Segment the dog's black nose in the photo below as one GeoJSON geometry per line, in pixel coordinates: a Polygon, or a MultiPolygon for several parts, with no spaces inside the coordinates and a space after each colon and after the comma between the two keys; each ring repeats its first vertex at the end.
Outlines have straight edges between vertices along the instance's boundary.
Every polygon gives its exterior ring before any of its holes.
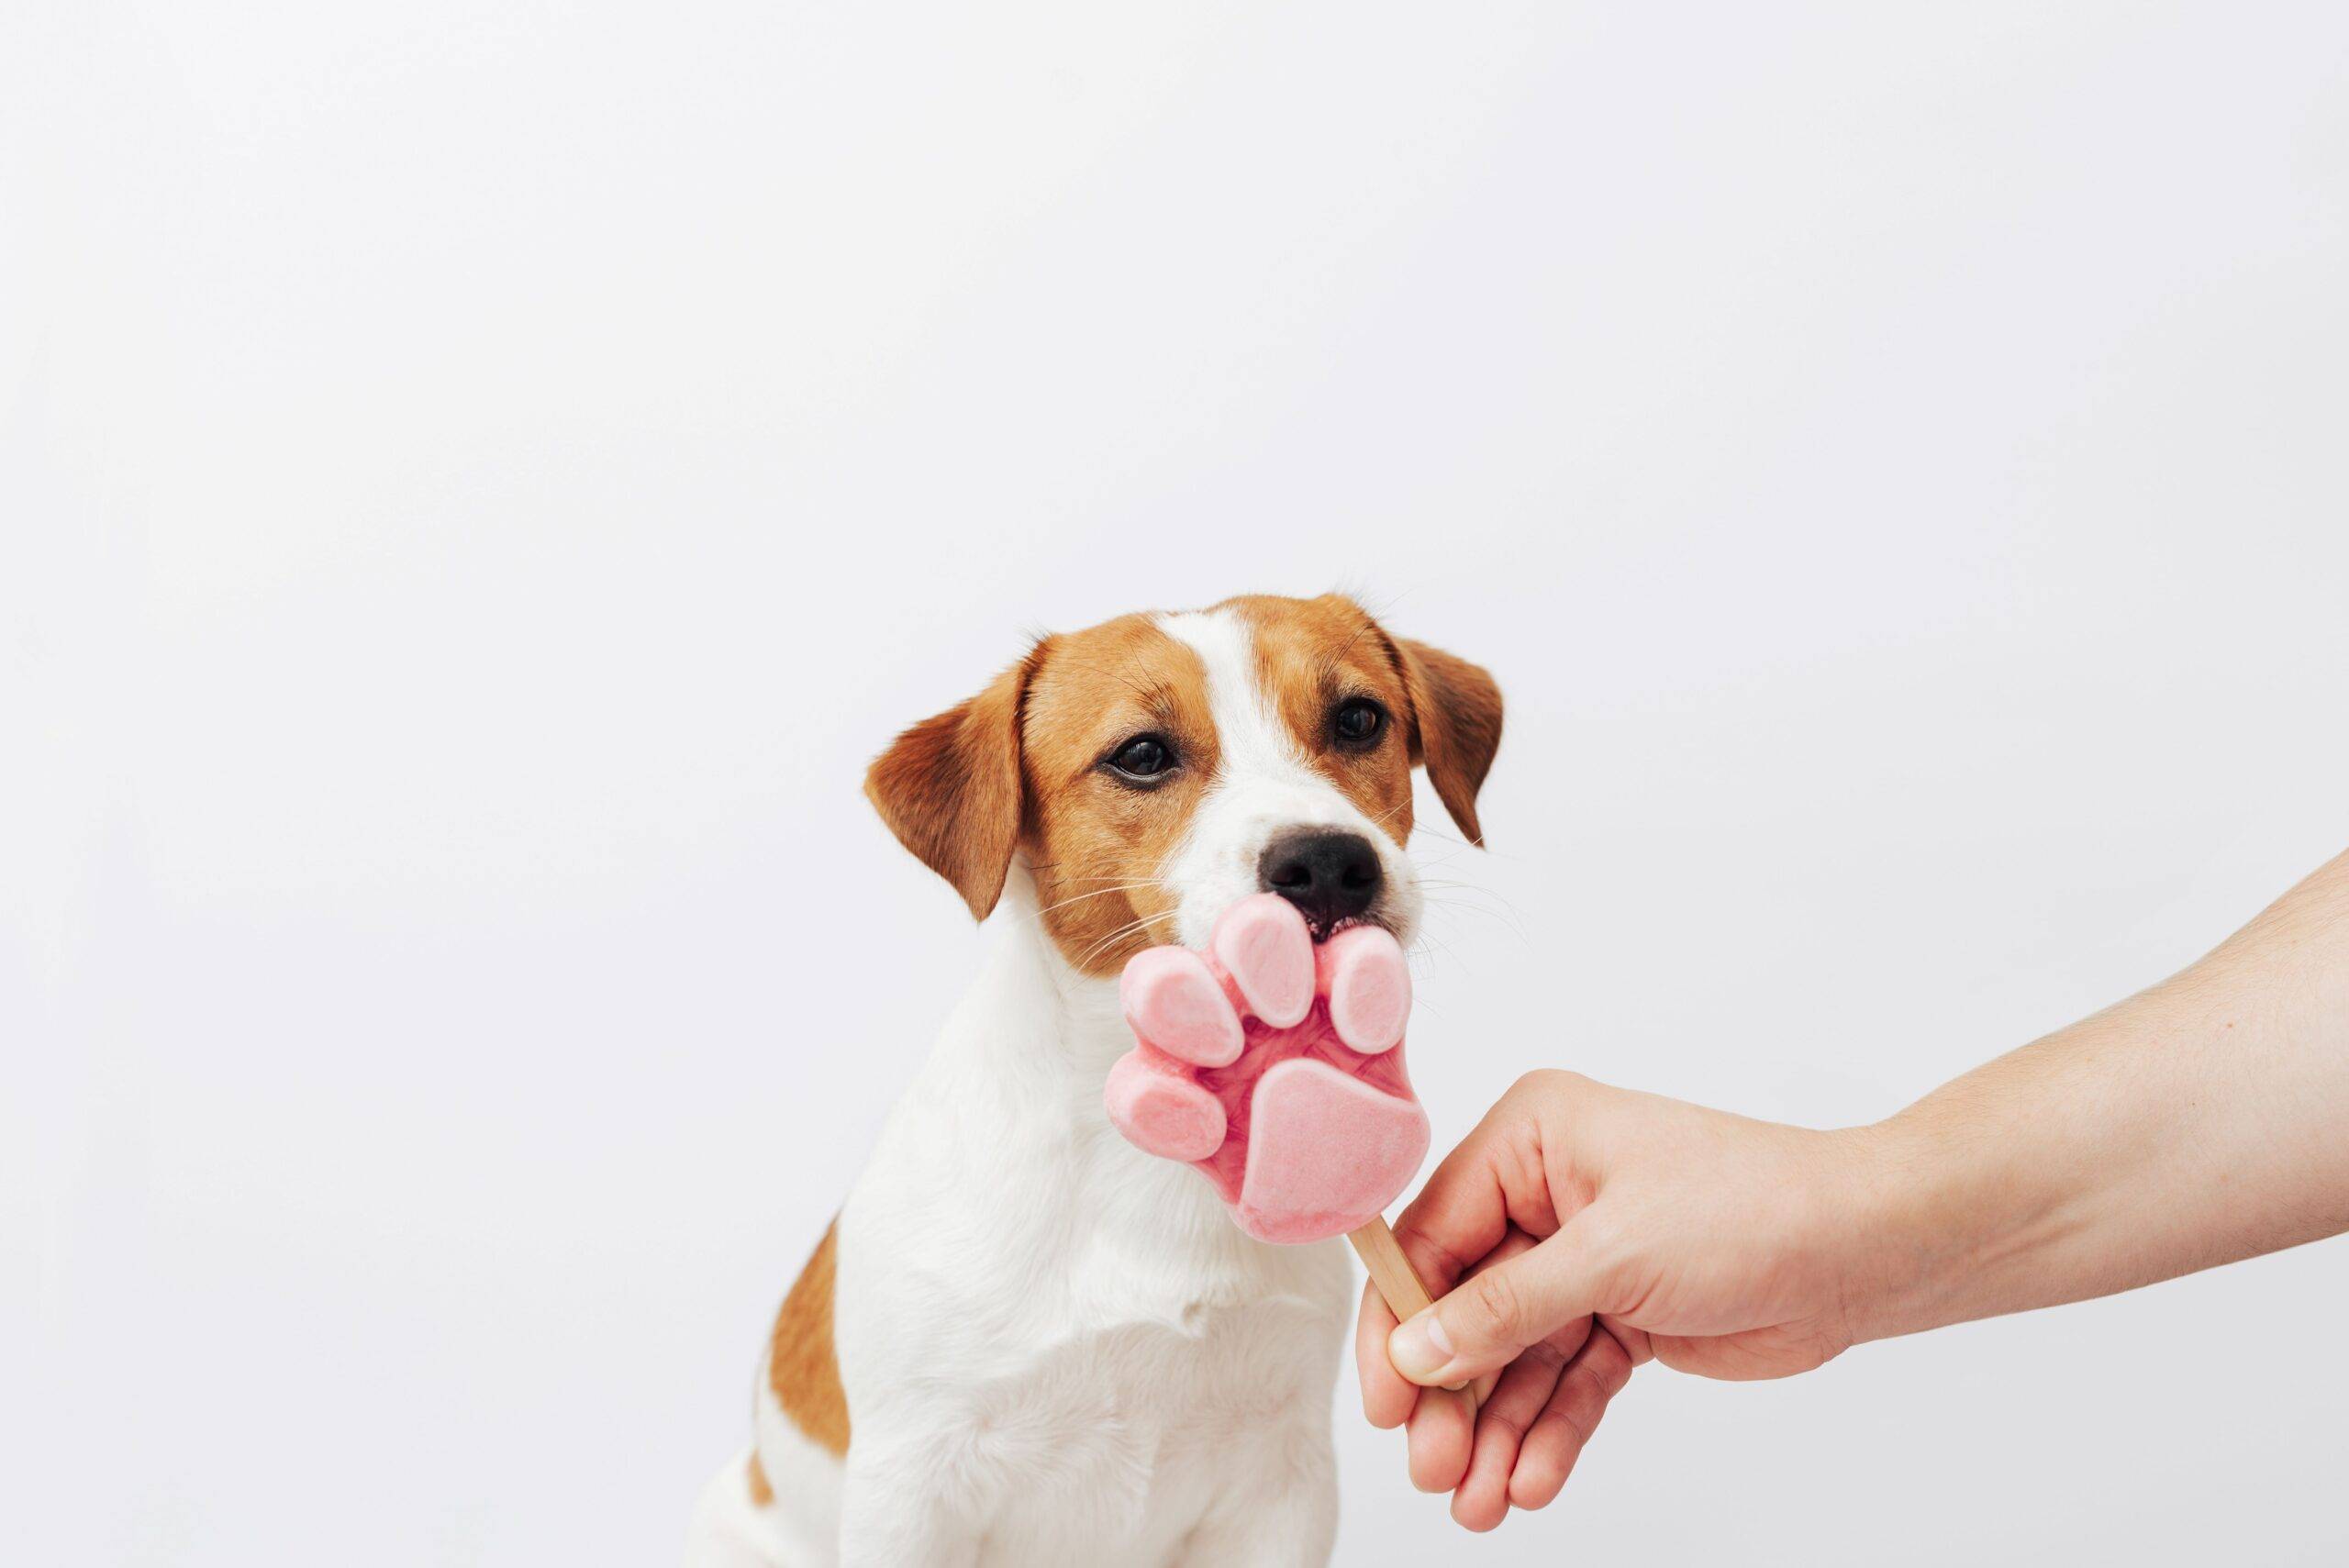
{"type": "Polygon", "coordinates": [[[1269,844],[1259,861],[1259,885],[1287,899],[1302,912],[1319,939],[1340,920],[1364,914],[1381,891],[1383,873],[1377,853],[1368,840],[1357,833],[1308,828],[1281,834],[1269,844]]]}

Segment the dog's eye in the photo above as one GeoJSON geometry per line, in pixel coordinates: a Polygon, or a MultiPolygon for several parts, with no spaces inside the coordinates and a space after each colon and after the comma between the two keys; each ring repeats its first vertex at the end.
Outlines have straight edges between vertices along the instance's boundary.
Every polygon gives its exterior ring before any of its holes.
{"type": "Polygon", "coordinates": [[[1143,735],[1129,740],[1108,757],[1108,765],[1117,773],[1135,780],[1154,779],[1174,767],[1175,757],[1171,746],[1156,735],[1143,735]]]}
{"type": "Polygon", "coordinates": [[[1341,703],[1331,714],[1332,733],[1341,744],[1352,747],[1366,747],[1379,737],[1386,724],[1386,715],[1380,704],[1366,698],[1353,698],[1341,703]]]}

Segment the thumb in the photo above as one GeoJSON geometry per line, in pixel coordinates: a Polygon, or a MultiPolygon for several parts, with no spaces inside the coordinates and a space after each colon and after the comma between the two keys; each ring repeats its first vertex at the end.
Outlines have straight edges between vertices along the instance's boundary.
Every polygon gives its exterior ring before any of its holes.
{"type": "Polygon", "coordinates": [[[1578,1219],[1531,1249],[1465,1277],[1449,1295],[1397,1327],[1388,1340],[1388,1357],[1397,1372],[1411,1383],[1428,1386],[1454,1386],[1501,1368],[1525,1350],[1575,1320],[1600,1310],[1595,1275],[1578,1219]]]}

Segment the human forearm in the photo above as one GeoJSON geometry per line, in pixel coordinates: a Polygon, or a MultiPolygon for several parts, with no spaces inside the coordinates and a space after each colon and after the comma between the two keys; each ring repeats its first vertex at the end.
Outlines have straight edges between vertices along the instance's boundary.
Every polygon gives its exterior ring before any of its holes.
{"type": "Polygon", "coordinates": [[[1866,1222],[1850,1231],[1848,1301],[1855,1338],[1870,1339],[2110,1293],[2349,1229],[2349,855],[2321,869],[2214,952],[2173,979],[1956,1080],[1885,1123],[1851,1134],[1866,1222]]]}

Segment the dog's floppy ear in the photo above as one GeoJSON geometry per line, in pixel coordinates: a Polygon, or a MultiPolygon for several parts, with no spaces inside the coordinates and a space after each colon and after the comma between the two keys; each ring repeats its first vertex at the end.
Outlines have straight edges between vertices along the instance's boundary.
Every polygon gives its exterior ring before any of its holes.
{"type": "Polygon", "coordinates": [[[1411,760],[1424,763],[1430,781],[1455,823],[1471,844],[1484,843],[1475,802],[1499,745],[1502,724],[1502,697],[1496,683],[1485,669],[1430,645],[1405,639],[1390,638],[1412,710],[1410,735],[1411,760]]]}
{"type": "Polygon", "coordinates": [[[974,697],[907,729],[871,765],[864,790],[885,822],[907,849],[957,888],[975,917],[984,919],[999,899],[1020,832],[1023,808],[1020,716],[1028,682],[1043,651],[1041,644],[974,697]]]}

